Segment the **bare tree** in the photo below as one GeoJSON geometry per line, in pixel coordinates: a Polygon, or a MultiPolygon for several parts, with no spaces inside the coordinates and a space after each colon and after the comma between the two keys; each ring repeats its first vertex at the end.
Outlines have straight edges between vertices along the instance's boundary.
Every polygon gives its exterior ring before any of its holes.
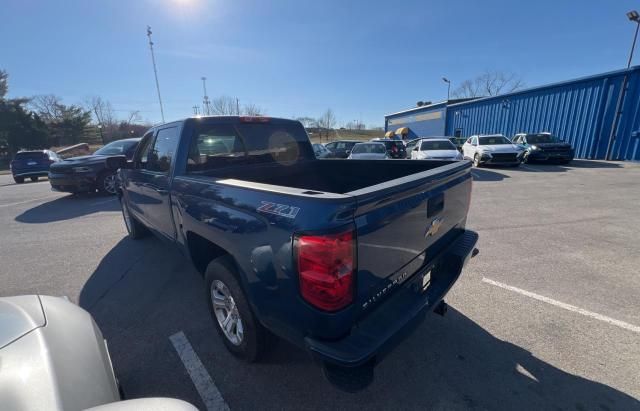
{"type": "Polygon", "coordinates": [[[299,117],[295,119],[300,122],[303,126],[303,127],[308,128],[315,127],[318,125],[317,124],[316,120],[310,117],[299,117]]]}
{"type": "Polygon", "coordinates": [[[262,108],[252,103],[250,103],[246,105],[245,104],[242,110],[245,115],[252,116],[260,116],[265,114],[265,112],[262,108]]]}
{"type": "Polygon", "coordinates": [[[0,70],[0,99],[4,98],[8,92],[8,73],[4,70],[0,70]]]}
{"type": "Polygon", "coordinates": [[[336,126],[336,119],[334,114],[331,109],[327,109],[325,113],[317,120],[317,125],[319,129],[321,139],[323,130],[328,140],[329,132],[336,126]]]}
{"type": "Polygon", "coordinates": [[[105,129],[112,128],[118,125],[114,110],[110,102],[105,100],[98,96],[93,96],[85,100],[85,106],[92,114],[95,121],[105,129]]]}
{"type": "Polygon", "coordinates": [[[521,77],[513,73],[508,73],[497,71],[487,71],[473,79],[463,81],[456,89],[452,91],[451,95],[456,98],[467,98],[491,96],[513,92],[524,87],[524,82],[521,77]]]}
{"type": "Polygon", "coordinates": [[[63,117],[64,106],[60,97],[53,95],[39,95],[32,98],[29,104],[33,111],[37,112],[44,122],[50,122],[58,120],[63,117]]]}
{"type": "Polygon", "coordinates": [[[236,99],[229,96],[220,96],[220,97],[213,99],[211,103],[211,110],[213,114],[220,115],[239,115],[236,99]]]}
{"type": "Polygon", "coordinates": [[[133,124],[138,123],[142,121],[142,118],[139,110],[131,110],[129,114],[128,118],[126,121],[127,124],[133,124]]]}

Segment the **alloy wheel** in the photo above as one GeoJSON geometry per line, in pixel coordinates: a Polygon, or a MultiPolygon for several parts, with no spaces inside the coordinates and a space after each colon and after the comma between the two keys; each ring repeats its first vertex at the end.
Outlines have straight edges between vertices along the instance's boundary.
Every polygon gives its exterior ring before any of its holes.
{"type": "Polygon", "coordinates": [[[115,194],[116,192],[116,174],[111,174],[104,177],[103,184],[104,190],[110,194],[115,194]]]}
{"type": "Polygon", "coordinates": [[[214,280],[211,285],[210,291],[213,310],[219,325],[225,336],[232,344],[238,346],[242,343],[244,335],[243,323],[236,304],[231,294],[229,289],[222,281],[214,280]]]}

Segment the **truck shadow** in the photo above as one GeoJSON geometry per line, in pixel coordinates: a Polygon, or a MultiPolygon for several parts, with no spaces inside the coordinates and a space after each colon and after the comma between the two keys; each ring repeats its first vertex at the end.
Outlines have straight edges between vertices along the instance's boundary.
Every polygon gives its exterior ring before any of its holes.
{"type": "Polygon", "coordinates": [[[484,168],[473,168],[471,171],[472,176],[474,181],[501,181],[507,178],[510,178],[510,176],[491,170],[484,168]]]}
{"type": "Polygon", "coordinates": [[[120,206],[116,196],[102,196],[95,193],[90,195],[69,195],[47,202],[26,210],[21,214],[15,217],[15,221],[31,224],[36,224],[67,220],[99,212],[108,211],[120,211],[120,206]]]}
{"type": "Polygon", "coordinates": [[[108,342],[116,372],[128,397],[163,396],[181,398],[203,408],[203,404],[169,340],[170,335],[183,331],[225,399],[233,409],[277,409],[327,409],[586,409],[621,410],[640,409],[640,401],[609,386],[574,375],[538,358],[526,349],[497,338],[452,306],[444,318],[430,314],[422,325],[378,366],[374,383],[358,394],[348,394],[335,390],[323,377],[319,368],[306,353],[283,341],[279,342],[262,363],[246,364],[228,353],[216,332],[208,310],[202,277],[188,265],[179,252],[153,238],[135,241],[124,238],[106,255],[86,283],[79,297],[79,304],[92,314],[108,342]]]}

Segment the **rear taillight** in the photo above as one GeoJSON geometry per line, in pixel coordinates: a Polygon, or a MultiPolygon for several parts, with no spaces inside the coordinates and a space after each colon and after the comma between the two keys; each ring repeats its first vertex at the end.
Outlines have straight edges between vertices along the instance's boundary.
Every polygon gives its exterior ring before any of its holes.
{"type": "Polygon", "coordinates": [[[303,299],[313,306],[325,311],[338,311],[353,302],[355,283],[355,235],[353,231],[348,231],[337,234],[317,235],[298,235],[295,240],[297,264],[299,274],[300,290],[303,299]]]}

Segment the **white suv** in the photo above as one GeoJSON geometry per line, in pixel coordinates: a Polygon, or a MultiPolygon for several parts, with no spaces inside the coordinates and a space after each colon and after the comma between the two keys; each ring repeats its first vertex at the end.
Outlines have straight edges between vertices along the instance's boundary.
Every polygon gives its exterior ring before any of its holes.
{"type": "Polygon", "coordinates": [[[471,159],[476,167],[487,164],[519,166],[522,160],[524,150],[521,146],[513,144],[509,139],[499,133],[494,135],[476,135],[469,137],[462,147],[464,158],[471,159]]]}

